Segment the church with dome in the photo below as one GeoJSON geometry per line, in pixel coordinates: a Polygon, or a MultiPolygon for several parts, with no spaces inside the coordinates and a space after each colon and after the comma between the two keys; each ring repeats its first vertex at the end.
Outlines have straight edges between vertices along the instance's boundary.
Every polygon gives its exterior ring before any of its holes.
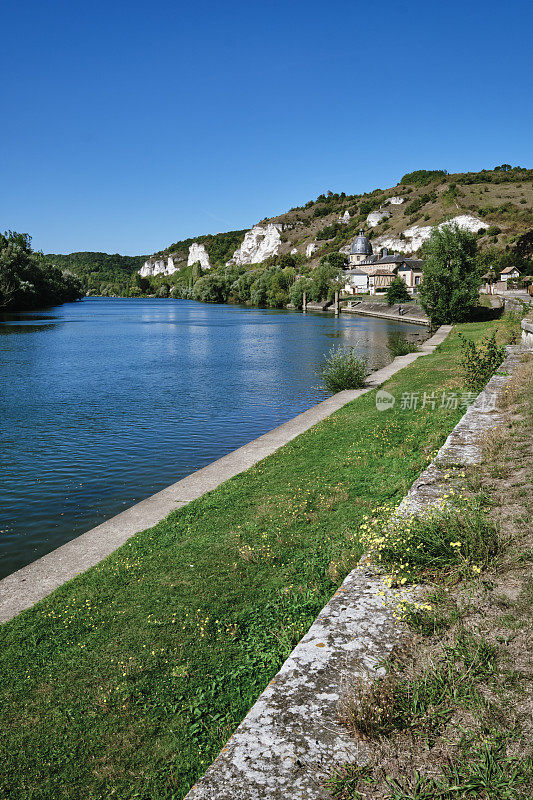
{"type": "Polygon", "coordinates": [[[371,294],[386,290],[398,273],[405,280],[408,290],[415,294],[422,281],[422,271],[423,261],[416,259],[412,259],[398,253],[389,255],[387,248],[382,248],[379,254],[374,254],[372,244],[361,227],[358,235],[352,243],[348,257],[349,267],[348,274],[353,273],[353,283],[356,279],[361,284],[361,276],[365,273],[368,277],[368,288],[371,294]]]}

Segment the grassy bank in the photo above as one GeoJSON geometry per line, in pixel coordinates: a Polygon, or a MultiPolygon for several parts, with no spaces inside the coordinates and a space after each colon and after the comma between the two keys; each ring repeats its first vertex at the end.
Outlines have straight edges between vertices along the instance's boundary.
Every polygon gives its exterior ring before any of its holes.
{"type": "MultiPolygon", "coordinates": [[[[374,392],[357,399],[261,463],[134,538],[122,549],[0,629],[1,684],[0,689],[0,795],[8,800],[125,798],[180,799],[205,769],[362,552],[345,535],[376,507],[400,499],[461,415],[464,409],[421,407],[423,393],[460,390],[459,339],[455,330],[436,353],[421,358],[385,385],[398,398],[393,411],[377,412],[374,392]],[[418,410],[402,409],[401,396],[419,392],[418,410]]],[[[458,328],[477,339],[499,323],[478,323],[458,328]]]]}
{"type": "Polygon", "coordinates": [[[368,749],[367,763],[337,765],[325,782],[334,800],[465,800],[472,797],[496,800],[529,800],[533,795],[533,755],[531,729],[533,696],[531,678],[533,576],[531,567],[533,502],[530,489],[533,476],[533,357],[525,355],[498,404],[506,412],[502,421],[482,438],[483,462],[475,467],[451,471],[450,478],[457,498],[454,507],[403,525],[402,546],[394,526],[378,537],[367,536],[381,552],[380,561],[399,584],[413,580],[426,585],[426,596],[418,608],[404,608],[411,633],[387,664],[387,674],[369,684],[355,678],[341,705],[342,722],[359,738],[364,735],[368,749]]]}

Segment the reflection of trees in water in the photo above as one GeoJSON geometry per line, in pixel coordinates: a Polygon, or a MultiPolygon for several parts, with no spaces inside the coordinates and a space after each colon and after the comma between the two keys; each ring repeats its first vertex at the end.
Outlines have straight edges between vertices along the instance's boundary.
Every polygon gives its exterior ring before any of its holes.
{"type": "Polygon", "coordinates": [[[35,324],[23,324],[3,323],[0,319],[0,335],[19,333],[34,333],[39,331],[50,330],[57,326],[55,323],[47,323],[39,325],[35,324]]]}

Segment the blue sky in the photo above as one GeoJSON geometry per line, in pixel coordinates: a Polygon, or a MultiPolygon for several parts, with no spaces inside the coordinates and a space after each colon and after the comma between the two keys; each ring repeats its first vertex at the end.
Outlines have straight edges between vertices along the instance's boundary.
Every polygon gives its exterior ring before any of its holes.
{"type": "Polygon", "coordinates": [[[247,227],[329,190],[355,193],[393,185],[405,172],[420,168],[444,168],[452,172],[489,168],[502,162],[532,167],[533,117],[530,42],[533,7],[529,1],[418,2],[337,0],[327,2],[157,1],[116,1],[3,0],[2,7],[2,121],[0,125],[0,228],[30,232],[35,248],[50,252],[97,250],[127,254],[148,254],[190,235],[247,227]]]}

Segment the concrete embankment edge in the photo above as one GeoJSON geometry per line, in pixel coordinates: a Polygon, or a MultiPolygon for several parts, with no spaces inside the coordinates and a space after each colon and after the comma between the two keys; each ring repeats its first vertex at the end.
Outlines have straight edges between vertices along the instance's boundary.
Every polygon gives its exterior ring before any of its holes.
{"type": "Polygon", "coordinates": [[[391,320],[391,321],[423,325],[427,327],[431,325],[429,318],[422,316],[414,316],[407,314],[400,316],[398,315],[397,311],[393,313],[371,311],[369,310],[359,309],[357,307],[351,308],[341,307],[341,313],[345,313],[391,320]]]}
{"type": "MultiPolygon", "coordinates": [[[[321,784],[325,774],[336,765],[357,761],[364,764],[366,745],[351,738],[339,723],[337,713],[339,700],[356,676],[371,680],[380,673],[378,666],[400,640],[402,632],[389,602],[391,591],[372,570],[364,564],[351,572],[249,712],[205,774],[186,796],[186,800],[324,800],[331,797],[321,784]]],[[[493,377],[451,433],[433,461],[413,485],[400,505],[402,512],[415,514],[450,494],[450,465],[464,466],[479,463],[482,458],[479,437],[504,421],[496,402],[521,361],[520,348],[508,348],[508,355],[498,374],[493,377]]]]}
{"type": "Polygon", "coordinates": [[[0,623],[6,622],[44,598],[66,582],[100,562],[120,547],[132,536],[155,525],[171,513],[216,488],[227,480],[248,469],[348,403],[383,383],[401,369],[423,355],[431,353],[448,336],[451,326],[441,326],[434,335],[423,344],[418,352],[396,358],[392,363],[370,375],[367,381],[367,388],[340,392],[280,426],[133,506],[0,581],[0,623]]]}

